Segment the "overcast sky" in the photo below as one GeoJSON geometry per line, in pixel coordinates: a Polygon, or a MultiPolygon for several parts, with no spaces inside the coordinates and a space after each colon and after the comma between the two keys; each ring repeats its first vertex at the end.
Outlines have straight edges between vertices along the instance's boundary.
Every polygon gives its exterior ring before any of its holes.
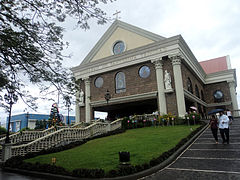
{"type": "MultiPolygon", "coordinates": [[[[120,20],[160,35],[165,37],[169,37],[181,34],[184,39],[187,43],[197,59],[201,61],[228,55],[230,56],[232,68],[236,69],[238,84],[237,90],[238,102],[240,108],[240,33],[240,0],[174,0],[130,0],[119,0],[109,4],[101,6],[110,17],[117,11],[121,11],[120,15],[120,20]]],[[[96,25],[96,23],[91,21],[91,29],[86,31],[79,29],[74,26],[75,21],[69,20],[64,24],[65,30],[64,39],[71,44],[65,52],[72,55],[72,58],[64,61],[64,64],[68,67],[73,67],[79,65],[84,58],[109,27],[111,23],[103,25],[96,25]]],[[[52,102],[50,103],[39,101],[37,113],[42,113],[49,114],[52,102]]],[[[20,102],[13,107],[13,114],[23,113],[23,112],[26,107],[20,102]]],[[[5,112],[0,110],[2,122],[6,120],[7,115],[5,112]]],[[[65,109],[60,109],[60,113],[67,114],[65,109]]],[[[74,110],[70,112],[74,116],[74,110]]],[[[32,113],[30,109],[26,110],[32,113]]]]}

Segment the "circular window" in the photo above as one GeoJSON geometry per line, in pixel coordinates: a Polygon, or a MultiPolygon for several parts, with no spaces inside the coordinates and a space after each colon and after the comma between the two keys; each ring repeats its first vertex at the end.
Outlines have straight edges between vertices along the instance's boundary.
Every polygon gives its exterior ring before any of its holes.
{"type": "Polygon", "coordinates": [[[222,91],[218,90],[216,92],[215,90],[214,97],[214,98],[218,100],[222,98],[223,98],[223,94],[222,91]]]}
{"type": "Polygon", "coordinates": [[[147,66],[142,66],[139,70],[139,76],[143,78],[145,78],[149,77],[150,73],[150,68],[147,66]]]}
{"type": "Polygon", "coordinates": [[[98,77],[97,79],[96,77],[95,83],[95,87],[99,88],[103,86],[103,78],[102,77],[98,77]]]}
{"type": "Polygon", "coordinates": [[[114,55],[122,53],[125,49],[125,45],[123,41],[117,41],[113,46],[113,54],[116,54],[114,55]]]}

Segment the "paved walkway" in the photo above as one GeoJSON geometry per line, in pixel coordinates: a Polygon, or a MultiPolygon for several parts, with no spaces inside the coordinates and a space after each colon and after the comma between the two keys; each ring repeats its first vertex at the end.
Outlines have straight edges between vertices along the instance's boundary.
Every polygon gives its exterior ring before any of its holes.
{"type": "Polygon", "coordinates": [[[151,180],[229,180],[227,179],[235,180],[240,179],[240,118],[234,120],[233,124],[230,127],[230,144],[221,144],[222,142],[219,131],[218,134],[220,144],[215,144],[215,141],[211,133],[210,127],[208,128],[196,139],[194,143],[189,146],[181,155],[177,160],[172,163],[164,169],[142,179],[151,180]]]}

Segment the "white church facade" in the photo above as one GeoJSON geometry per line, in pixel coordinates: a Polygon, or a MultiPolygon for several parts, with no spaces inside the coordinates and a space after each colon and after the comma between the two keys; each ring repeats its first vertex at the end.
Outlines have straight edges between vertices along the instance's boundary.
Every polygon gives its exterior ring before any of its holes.
{"type": "Polygon", "coordinates": [[[116,20],[109,28],[89,53],[79,66],[72,68],[75,77],[80,83],[81,90],[77,93],[76,116],[76,122],[81,121],[88,122],[94,118],[94,111],[98,111],[107,112],[110,120],[135,114],[151,113],[157,111],[161,114],[165,114],[170,113],[179,116],[184,116],[191,106],[195,106],[200,114],[204,116],[211,110],[217,108],[229,109],[233,111],[238,109],[236,94],[236,88],[237,84],[236,77],[236,70],[231,68],[230,60],[229,56],[222,57],[202,62],[199,63],[189,47],[181,35],[166,38],[126,23],[118,20],[116,20]]]}

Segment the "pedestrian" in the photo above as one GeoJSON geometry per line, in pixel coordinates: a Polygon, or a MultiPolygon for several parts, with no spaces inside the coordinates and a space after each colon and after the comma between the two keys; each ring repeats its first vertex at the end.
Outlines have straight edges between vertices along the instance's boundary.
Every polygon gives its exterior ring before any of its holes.
{"type": "Polygon", "coordinates": [[[215,115],[212,115],[209,123],[210,125],[211,130],[216,143],[217,145],[218,143],[218,120],[215,115]]]}
{"type": "Polygon", "coordinates": [[[233,121],[233,117],[231,112],[228,108],[227,111],[227,115],[231,123],[233,121]]]}
{"type": "Polygon", "coordinates": [[[219,128],[221,136],[223,141],[222,140],[223,145],[226,141],[228,145],[229,143],[229,119],[227,115],[225,115],[223,111],[221,113],[220,111],[219,124],[219,128]]]}

